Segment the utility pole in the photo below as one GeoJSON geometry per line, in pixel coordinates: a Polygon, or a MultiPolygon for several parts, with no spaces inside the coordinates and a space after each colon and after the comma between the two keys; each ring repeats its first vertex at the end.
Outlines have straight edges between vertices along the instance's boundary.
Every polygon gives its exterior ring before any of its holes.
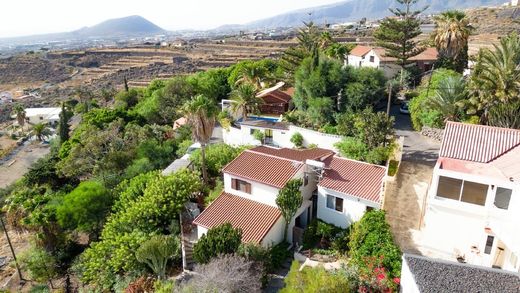
{"type": "Polygon", "coordinates": [[[392,98],[392,91],[393,85],[392,87],[392,82],[389,82],[388,85],[388,93],[387,110],[387,116],[390,117],[391,102],[392,98]]]}
{"type": "Polygon", "coordinates": [[[0,221],[2,228],[3,229],[10,248],[15,264],[20,281],[21,284],[24,280],[22,276],[21,272],[12,244],[2,217],[1,215],[0,217],[0,221]]]}

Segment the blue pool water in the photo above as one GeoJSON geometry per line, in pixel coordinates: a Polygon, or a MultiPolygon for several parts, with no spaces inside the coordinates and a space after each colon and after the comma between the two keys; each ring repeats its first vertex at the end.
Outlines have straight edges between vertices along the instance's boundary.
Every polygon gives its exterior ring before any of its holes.
{"type": "MultiPolygon", "coordinates": [[[[279,119],[277,118],[271,117],[253,116],[248,116],[248,119],[253,120],[260,120],[272,122],[279,122],[279,119]]],[[[242,122],[242,118],[241,117],[238,121],[238,122],[242,122]]]]}

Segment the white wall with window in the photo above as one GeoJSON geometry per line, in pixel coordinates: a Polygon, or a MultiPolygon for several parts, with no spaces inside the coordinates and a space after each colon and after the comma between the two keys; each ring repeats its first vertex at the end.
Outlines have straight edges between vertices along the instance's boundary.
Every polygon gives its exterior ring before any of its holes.
{"type": "Polygon", "coordinates": [[[243,178],[225,173],[224,176],[224,188],[225,192],[233,194],[239,196],[265,204],[273,206],[277,206],[275,201],[279,191],[279,189],[275,187],[268,185],[256,182],[243,178]]]}
{"type": "Polygon", "coordinates": [[[509,270],[518,271],[518,264],[514,263],[516,255],[520,255],[520,239],[518,227],[520,220],[520,185],[509,180],[476,174],[470,174],[441,169],[437,164],[431,183],[422,231],[422,242],[432,246],[427,250],[433,253],[432,257],[436,257],[454,260],[458,256],[464,256],[467,263],[489,267],[494,266],[509,270]]]}
{"type": "Polygon", "coordinates": [[[318,206],[317,217],[325,222],[333,224],[337,226],[345,228],[349,226],[353,223],[361,219],[361,218],[367,210],[372,208],[379,209],[381,205],[352,196],[318,186],[318,206]]]}

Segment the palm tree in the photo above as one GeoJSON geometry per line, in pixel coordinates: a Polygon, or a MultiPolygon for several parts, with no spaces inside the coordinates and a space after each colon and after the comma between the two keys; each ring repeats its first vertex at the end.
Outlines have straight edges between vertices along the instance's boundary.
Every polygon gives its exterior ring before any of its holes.
{"type": "Polygon", "coordinates": [[[254,85],[256,91],[262,89],[262,83],[267,77],[267,73],[264,67],[258,65],[252,64],[246,64],[245,66],[241,67],[239,72],[240,78],[236,81],[236,85],[247,83],[254,85]]]}
{"type": "Polygon", "coordinates": [[[42,123],[37,123],[39,124],[34,125],[32,130],[35,137],[36,136],[39,142],[43,141],[43,138],[49,136],[51,133],[49,129],[46,125],[42,123]]]}
{"type": "Polygon", "coordinates": [[[490,108],[501,103],[510,103],[520,100],[520,38],[516,32],[506,37],[502,38],[499,44],[494,46],[494,51],[487,49],[482,49],[479,53],[472,77],[470,83],[470,91],[471,97],[469,100],[470,105],[469,114],[473,114],[478,112],[482,113],[482,122],[486,122],[488,113],[490,108]]]}
{"type": "Polygon", "coordinates": [[[233,113],[237,113],[242,114],[243,121],[246,121],[249,113],[254,113],[259,112],[259,106],[264,103],[262,98],[257,97],[256,90],[254,86],[248,83],[240,84],[231,94],[232,98],[231,110],[233,113]]]}
{"type": "Polygon", "coordinates": [[[16,119],[21,128],[23,134],[23,128],[25,124],[26,116],[26,114],[24,106],[21,104],[16,104],[14,107],[13,112],[16,116],[16,119]]]}
{"type": "Polygon", "coordinates": [[[464,12],[456,10],[449,10],[435,17],[435,29],[432,36],[436,46],[441,56],[454,60],[459,57],[461,53],[465,50],[467,51],[468,40],[472,29],[469,23],[469,20],[464,12]]]}
{"type": "Polygon", "coordinates": [[[439,82],[438,88],[435,93],[435,94],[427,103],[430,107],[438,111],[442,114],[446,121],[457,121],[459,117],[463,103],[467,96],[464,80],[460,77],[449,76],[439,82]]]}
{"type": "Polygon", "coordinates": [[[202,168],[202,172],[204,183],[208,183],[208,178],[206,166],[205,149],[210,140],[216,122],[216,118],[218,110],[216,103],[213,100],[202,95],[198,95],[185,103],[181,108],[181,112],[187,118],[188,122],[192,127],[192,132],[194,139],[200,143],[201,147],[202,168]]]}
{"type": "Polygon", "coordinates": [[[318,40],[318,45],[321,50],[328,48],[330,45],[334,44],[334,41],[330,32],[326,31],[321,33],[318,40]]]}

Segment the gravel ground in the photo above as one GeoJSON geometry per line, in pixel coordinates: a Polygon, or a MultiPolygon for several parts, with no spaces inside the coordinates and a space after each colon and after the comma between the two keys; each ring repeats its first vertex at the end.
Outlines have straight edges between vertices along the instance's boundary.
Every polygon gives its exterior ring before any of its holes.
{"type": "Polygon", "coordinates": [[[0,189],[7,186],[19,179],[27,172],[31,165],[39,159],[43,157],[51,151],[49,145],[42,145],[37,143],[35,144],[31,144],[25,145],[17,149],[14,154],[7,156],[7,159],[0,160],[0,189]],[[10,166],[9,165],[14,159],[14,163],[10,166]]]}

